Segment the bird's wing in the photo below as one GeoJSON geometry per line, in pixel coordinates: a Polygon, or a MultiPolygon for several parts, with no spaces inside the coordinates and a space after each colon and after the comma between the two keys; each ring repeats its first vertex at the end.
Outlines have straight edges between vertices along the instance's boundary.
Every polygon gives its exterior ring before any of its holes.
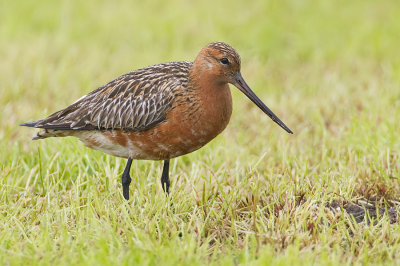
{"type": "Polygon", "coordinates": [[[112,129],[119,129],[133,131],[140,131],[148,129],[162,122],[166,119],[166,115],[174,100],[174,95],[177,89],[181,88],[186,85],[188,75],[184,73],[189,72],[190,63],[186,62],[176,62],[157,65],[131,72],[120,77],[93,91],[66,108],[51,115],[47,119],[36,121],[35,125],[25,124],[33,127],[61,130],[88,130],[99,129],[103,130],[112,129]]]}

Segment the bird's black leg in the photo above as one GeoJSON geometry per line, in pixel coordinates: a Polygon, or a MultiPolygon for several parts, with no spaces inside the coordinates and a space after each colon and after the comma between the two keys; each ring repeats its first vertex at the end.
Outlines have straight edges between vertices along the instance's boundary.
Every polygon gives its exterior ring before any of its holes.
{"type": "Polygon", "coordinates": [[[131,182],[131,179],[130,174],[129,174],[132,162],[132,158],[128,158],[128,159],[124,172],[123,172],[121,180],[122,180],[123,194],[124,198],[127,200],[129,200],[129,186],[131,182]]]}
{"type": "Polygon", "coordinates": [[[164,164],[161,178],[161,182],[163,190],[168,194],[169,194],[169,188],[170,184],[169,175],[169,160],[164,160],[164,164]]]}

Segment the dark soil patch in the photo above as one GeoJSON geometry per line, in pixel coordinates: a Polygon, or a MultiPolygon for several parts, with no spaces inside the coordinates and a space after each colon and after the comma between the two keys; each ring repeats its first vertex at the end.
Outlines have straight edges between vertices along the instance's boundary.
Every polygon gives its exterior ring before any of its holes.
{"type": "Polygon", "coordinates": [[[357,202],[348,202],[334,201],[328,206],[335,212],[338,207],[346,211],[346,213],[353,217],[356,222],[360,223],[364,221],[368,224],[372,222],[374,223],[383,217],[388,216],[391,224],[398,222],[400,218],[399,206],[383,206],[379,203],[374,200],[361,200],[357,202]]]}

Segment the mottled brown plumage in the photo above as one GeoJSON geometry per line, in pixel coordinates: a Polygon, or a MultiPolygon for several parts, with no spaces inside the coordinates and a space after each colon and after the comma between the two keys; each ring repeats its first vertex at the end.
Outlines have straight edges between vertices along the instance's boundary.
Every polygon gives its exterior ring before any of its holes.
{"type": "MultiPolygon", "coordinates": [[[[125,74],[84,96],[68,107],[51,115],[47,119],[21,124],[26,126],[42,128],[33,139],[53,137],[76,136],[90,148],[97,149],[115,156],[129,158],[127,167],[122,178],[129,177],[129,172],[131,159],[165,160],[163,175],[163,185],[167,184],[167,192],[169,187],[168,170],[165,165],[169,165],[169,159],[191,152],[203,146],[224,130],[228,123],[232,112],[232,101],[228,82],[237,87],[278,124],[288,132],[293,133],[261,101],[250,89],[242,78],[240,71],[241,60],[239,55],[230,45],[220,42],[210,44],[202,49],[194,62],[176,62],[154,65],[125,74]]],[[[124,197],[128,199],[127,188],[124,184],[124,197]]]]}
{"type": "Polygon", "coordinates": [[[167,111],[168,111],[177,95],[184,93],[182,89],[187,88],[189,71],[193,64],[189,62],[174,62],[151,66],[128,73],[91,92],[66,108],[51,115],[47,118],[37,122],[34,127],[41,128],[63,130],[109,130],[120,129],[130,131],[142,131],[150,128],[165,120],[167,111]]]}

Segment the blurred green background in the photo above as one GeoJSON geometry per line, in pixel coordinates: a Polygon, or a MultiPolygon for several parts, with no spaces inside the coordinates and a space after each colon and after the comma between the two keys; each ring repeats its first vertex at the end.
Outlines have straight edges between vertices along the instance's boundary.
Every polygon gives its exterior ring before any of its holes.
{"type": "Polygon", "coordinates": [[[7,263],[20,263],[32,258],[49,264],[57,262],[76,263],[83,261],[94,263],[200,263],[224,261],[228,264],[254,262],[264,265],[268,263],[378,262],[399,258],[399,227],[392,227],[388,221],[382,225],[384,232],[373,226],[367,235],[362,227],[349,238],[344,220],[336,224],[329,220],[318,232],[309,233],[304,223],[308,206],[294,214],[289,202],[296,202],[303,192],[304,206],[340,199],[346,201],[373,197],[392,206],[400,196],[399,174],[400,170],[400,6],[397,0],[314,1],[310,0],[216,1],[152,1],[0,0],[0,184],[1,242],[0,259],[7,263]],[[128,213],[120,209],[121,203],[119,177],[126,162],[86,148],[73,139],[50,139],[38,142],[30,142],[34,130],[17,127],[19,123],[40,119],[70,104],[83,95],[124,73],[149,65],[170,61],[193,60],[202,47],[213,41],[224,41],[233,46],[242,57],[242,74],[252,89],[296,134],[289,136],[233,87],[234,110],[230,125],[220,137],[199,151],[175,160],[171,172],[176,213],[171,220],[161,213],[164,196],[159,186],[160,164],[156,162],[135,162],[132,177],[136,186],[130,186],[134,204],[128,213]],[[253,230],[251,211],[237,217],[237,206],[247,205],[259,196],[259,238],[245,232],[253,230]],[[272,206],[283,206],[284,222],[263,212],[272,206]],[[228,206],[204,195],[221,190],[223,195],[231,200],[228,206]],[[191,242],[179,242],[178,231],[199,236],[191,242]],[[202,209],[210,210],[216,218],[201,217],[202,209]],[[137,231],[123,231],[133,223],[137,231]],[[99,213],[109,214],[111,218],[98,218],[99,213]],[[264,219],[275,225],[264,227],[264,219]],[[179,250],[168,242],[180,245],[179,250]],[[363,245],[365,239],[372,245],[363,245]],[[204,196],[200,201],[197,192],[204,196]],[[237,226],[226,225],[230,221],[237,226]]]}

